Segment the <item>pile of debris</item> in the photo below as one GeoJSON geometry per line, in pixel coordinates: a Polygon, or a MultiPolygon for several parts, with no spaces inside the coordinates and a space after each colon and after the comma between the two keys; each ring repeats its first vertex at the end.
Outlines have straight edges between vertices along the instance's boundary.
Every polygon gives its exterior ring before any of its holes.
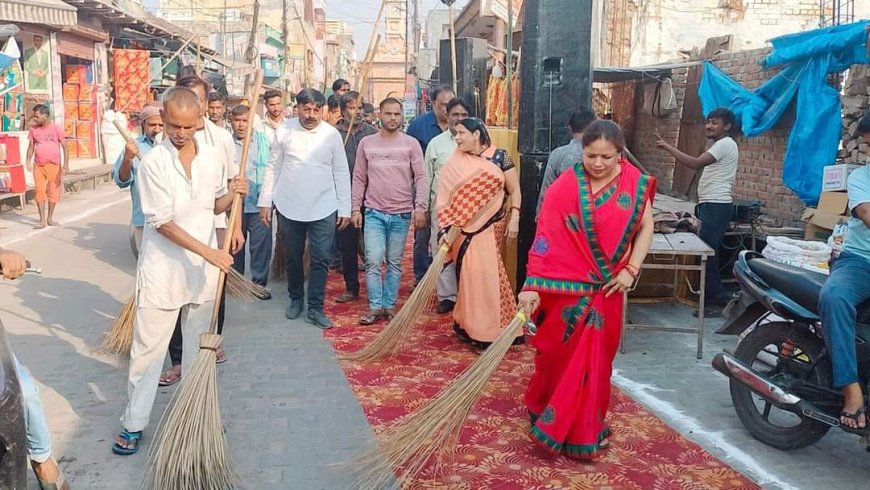
{"type": "Polygon", "coordinates": [[[870,107],[870,65],[853,65],[849,72],[841,99],[843,107],[843,116],[842,121],[843,127],[842,146],[839,152],[838,156],[842,163],[861,164],[870,162],[870,145],[862,139],[861,135],[855,134],[858,121],[870,107]]]}

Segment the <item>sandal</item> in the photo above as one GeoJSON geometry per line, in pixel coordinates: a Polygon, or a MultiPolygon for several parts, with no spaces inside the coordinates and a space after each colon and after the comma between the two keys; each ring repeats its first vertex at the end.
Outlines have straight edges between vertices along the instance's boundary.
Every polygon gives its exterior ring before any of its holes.
{"type": "Polygon", "coordinates": [[[382,310],[370,310],[361,317],[359,321],[360,325],[372,325],[379,319],[382,314],[382,310]]]}
{"type": "Polygon", "coordinates": [[[54,482],[46,482],[42,480],[37,480],[40,488],[40,490],[69,490],[69,486],[65,479],[62,471],[54,482]]]}
{"type": "Polygon", "coordinates": [[[396,315],[396,311],[392,308],[383,309],[381,314],[389,323],[396,315]]]}
{"type": "Polygon", "coordinates": [[[164,373],[161,377],[159,381],[158,385],[163,387],[170,386],[174,384],[180,380],[182,374],[168,374],[164,373]]]}
{"type": "Polygon", "coordinates": [[[116,442],[113,443],[112,450],[114,454],[126,456],[136,454],[139,449],[139,443],[143,433],[142,431],[134,432],[130,432],[125,429],[119,435],[127,444],[133,443],[133,447],[131,448],[121,446],[116,442]]]}
{"type": "Polygon", "coordinates": [[[865,407],[861,407],[853,413],[849,413],[844,410],[840,412],[840,416],[855,421],[855,428],[841,423],[846,429],[853,429],[864,430],[867,426],[867,420],[866,415],[865,418],[865,422],[863,427],[859,425],[859,417],[866,414],[864,413],[866,412],[865,407]]]}

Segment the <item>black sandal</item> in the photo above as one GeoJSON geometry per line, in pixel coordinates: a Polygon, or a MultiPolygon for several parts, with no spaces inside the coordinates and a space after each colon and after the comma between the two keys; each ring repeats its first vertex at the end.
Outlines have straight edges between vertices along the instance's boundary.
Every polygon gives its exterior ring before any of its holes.
{"type": "Polygon", "coordinates": [[[867,428],[867,424],[866,409],[862,406],[853,413],[849,413],[844,410],[840,412],[840,416],[849,419],[853,420],[855,423],[855,428],[841,423],[841,425],[845,425],[845,428],[850,429],[854,429],[863,430],[867,428]],[[859,418],[861,415],[865,415],[865,421],[863,427],[859,426],[859,418]]]}

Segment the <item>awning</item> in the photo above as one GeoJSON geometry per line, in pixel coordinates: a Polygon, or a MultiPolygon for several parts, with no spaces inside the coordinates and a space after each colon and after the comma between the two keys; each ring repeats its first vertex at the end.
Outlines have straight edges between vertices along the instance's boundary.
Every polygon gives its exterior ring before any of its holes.
{"type": "Polygon", "coordinates": [[[44,24],[61,27],[71,27],[77,25],[77,9],[59,0],[0,0],[0,20],[18,23],[44,24]]]}
{"type": "Polygon", "coordinates": [[[601,67],[593,69],[593,83],[610,83],[647,78],[656,78],[669,77],[672,70],[691,67],[703,63],[703,60],[679,63],[653,65],[638,67],[601,67]]]}

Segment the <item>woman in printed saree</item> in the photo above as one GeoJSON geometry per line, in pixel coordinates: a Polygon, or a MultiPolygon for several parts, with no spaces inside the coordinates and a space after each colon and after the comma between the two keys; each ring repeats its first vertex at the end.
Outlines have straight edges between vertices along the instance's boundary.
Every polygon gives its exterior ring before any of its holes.
{"type": "Polygon", "coordinates": [[[531,438],[548,451],[577,459],[596,459],[607,446],[610,429],[605,420],[610,399],[612,363],[618,347],[623,316],[623,296],[635,281],[651,243],[653,233],[652,204],[655,180],[643,175],[621,156],[624,146],[623,132],[613,122],[601,120],[592,124],[583,135],[583,161],[561,175],[551,186],[545,196],[537,224],[537,233],[529,254],[527,278],[519,297],[519,305],[530,315],[537,310],[537,333],[531,342],[536,349],[535,370],[524,398],[532,420],[531,438]]]}
{"type": "MultiPolygon", "coordinates": [[[[451,226],[459,226],[463,232],[448,253],[455,265],[458,285],[456,304],[453,311],[454,331],[476,348],[484,348],[494,341],[516,312],[516,304],[500,252],[500,248],[505,229],[505,202],[510,196],[511,208],[508,223],[508,239],[515,237],[518,228],[520,196],[517,172],[505,151],[495,148],[483,123],[477,118],[465,118],[456,125],[456,150],[437,176],[436,209],[440,236],[443,240],[451,226]]],[[[523,341],[521,335],[516,342],[523,341]]]]}

